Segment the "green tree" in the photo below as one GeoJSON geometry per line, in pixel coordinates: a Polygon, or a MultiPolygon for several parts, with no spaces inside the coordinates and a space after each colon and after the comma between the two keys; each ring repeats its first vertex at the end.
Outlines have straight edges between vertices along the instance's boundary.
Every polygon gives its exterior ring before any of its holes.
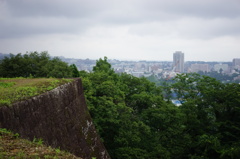
{"type": "Polygon", "coordinates": [[[70,67],[72,71],[72,77],[79,77],[80,75],[80,74],[75,64],[71,64],[73,65],[70,65],[70,67]]]}
{"type": "Polygon", "coordinates": [[[65,77],[72,77],[72,71],[68,65],[68,64],[64,62],[57,58],[55,58],[51,59],[49,54],[47,53],[49,52],[42,52],[40,53],[36,52],[32,52],[23,55],[20,53],[16,55],[11,54],[10,57],[6,57],[2,60],[0,62],[0,73],[2,77],[54,77],[58,77],[56,78],[65,77]]]}
{"type": "MultiPolygon", "coordinates": [[[[105,56],[104,60],[97,60],[96,65],[92,73],[83,72],[83,84],[89,110],[95,125],[108,151],[112,157],[118,159],[125,158],[129,159],[150,158],[157,158],[161,157],[165,158],[169,158],[171,154],[170,148],[165,148],[168,139],[166,135],[170,132],[160,132],[165,134],[165,140],[160,139],[161,134],[153,128],[154,122],[167,125],[166,121],[161,119],[157,115],[153,122],[147,122],[148,118],[153,118],[151,112],[167,110],[168,105],[163,99],[160,87],[158,87],[153,83],[149,82],[146,78],[137,78],[127,74],[117,74],[113,71],[105,56]],[[159,142],[164,142],[164,144],[159,144],[159,142]]],[[[173,122],[176,120],[180,122],[181,120],[180,113],[171,116],[173,122]],[[175,115],[177,115],[177,119],[173,119],[175,115]]],[[[174,133],[178,130],[171,130],[171,136],[174,136],[174,133]]],[[[176,126],[173,126],[172,129],[180,129],[176,126]]],[[[175,153],[180,152],[180,148],[175,153]]],[[[168,116],[172,110],[169,108],[170,110],[168,116]]],[[[172,109],[173,105],[171,105],[172,109]]]]}
{"type": "Polygon", "coordinates": [[[240,141],[239,137],[240,115],[239,107],[240,103],[240,84],[224,84],[217,80],[207,76],[203,76],[195,73],[191,74],[180,74],[175,78],[173,83],[164,87],[165,92],[169,93],[173,92],[177,94],[177,98],[182,101],[182,106],[176,107],[168,101],[163,100],[162,90],[154,84],[145,78],[137,78],[127,74],[117,74],[113,71],[105,56],[104,60],[101,59],[97,61],[94,71],[90,73],[82,72],[83,84],[89,110],[100,135],[103,140],[106,147],[111,156],[116,159],[127,158],[127,159],[148,158],[154,159],[161,158],[237,158],[240,153],[240,141]]]}
{"type": "Polygon", "coordinates": [[[96,61],[96,66],[93,67],[93,72],[100,72],[98,71],[103,72],[101,71],[106,72],[112,74],[114,73],[114,71],[111,67],[111,64],[107,62],[107,57],[103,57],[105,58],[103,59],[100,58],[100,59],[96,61]]]}
{"type": "Polygon", "coordinates": [[[188,147],[188,146],[191,142],[190,137],[189,135],[185,133],[186,129],[185,120],[185,114],[181,112],[179,108],[173,105],[166,104],[162,105],[158,105],[156,106],[157,107],[145,109],[141,116],[143,120],[146,125],[150,126],[152,135],[150,139],[151,143],[149,143],[149,144],[152,150],[150,154],[154,154],[153,158],[185,158],[186,156],[186,151],[188,147]]]}
{"type": "Polygon", "coordinates": [[[197,74],[184,74],[176,77],[176,82],[172,85],[174,90],[178,95],[179,99],[184,101],[183,105],[180,107],[186,115],[187,129],[189,134],[194,142],[191,144],[189,153],[193,158],[202,156],[205,158],[230,158],[228,157],[235,158],[240,154],[239,140],[238,133],[240,133],[239,114],[239,109],[240,85],[235,83],[229,84],[224,84],[220,82],[213,78],[205,76],[201,76],[197,74]]]}
{"type": "Polygon", "coordinates": [[[69,68],[68,64],[62,61],[58,58],[54,58],[46,64],[43,68],[46,72],[47,69],[46,75],[47,77],[51,77],[62,78],[72,77],[72,71],[70,67],[69,68]]]}

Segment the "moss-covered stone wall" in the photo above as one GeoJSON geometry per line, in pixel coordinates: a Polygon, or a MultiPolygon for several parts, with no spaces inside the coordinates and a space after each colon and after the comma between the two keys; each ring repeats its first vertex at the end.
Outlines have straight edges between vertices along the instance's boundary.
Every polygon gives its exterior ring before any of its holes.
{"type": "Polygon", "coordinates": [[[86,105],[81,79],[75,79],[73,82],[65,84],[50,91],[27,100],[16,103],[10,106],[4,106],[0,108],[0,127],[9,129],[16,133],[18,133],[24,138],[31,140],[35,138],[41,138],[45,144],[68,151],[85,159],[91,159],[94,157],[101,159],[106,159],[110,158],[96,131],[86,105]]]}

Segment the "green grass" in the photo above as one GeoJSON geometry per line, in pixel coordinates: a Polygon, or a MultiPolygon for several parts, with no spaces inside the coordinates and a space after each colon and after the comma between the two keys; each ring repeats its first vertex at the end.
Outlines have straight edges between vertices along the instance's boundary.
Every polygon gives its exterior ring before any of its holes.
{"type": "Polygon", "coordinates": [[[40,94],[53,89],[65,83],[71,82],[73,80],[69,79],[65,79],[47,78],[40,78],[36,79],[26,78],[0,78],[0,106],[9,105],[10,105],[15,102],[28,99],[29,98],[40,94]]]}
{"type": "Polygon", "coordinates": [[[67,152],[63,151],[59,149],[55,149],[48,146],[48,147],[44,145],[41,139],[34,139],[32,142],[28,140],[20,138],[19,134],[15,134],[5,129],[0,128],[0,159],[51,159],[82,159],[67,152]]]}

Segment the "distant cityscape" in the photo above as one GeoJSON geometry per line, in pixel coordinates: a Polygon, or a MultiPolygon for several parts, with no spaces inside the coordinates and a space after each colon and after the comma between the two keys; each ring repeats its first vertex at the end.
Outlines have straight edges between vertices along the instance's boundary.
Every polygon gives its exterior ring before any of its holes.
{"type": "MultiPolygon", "coordinates": [[[[234,80],[240,80],[240,76],[239,72],[240,68],[240,58],[235,58],[229,62],[215,62],[193,61],[184,61],[184,53],[180,51],[173,52],[173,61],[124,61],[113,59],[108,59],[108,61],[112,66],[115,72],[122,73],[124,72],[132,75],[136,77],[148,77],[153,75],[159,79],[164,78],[162,79],[174,78],[177,74],[182,73],[186,73],[195,72],[197,73],[201,72],[205,73],[213,71],[227,75],[238,74],[234,80]]],[[[79,70],[83,70],[91,73],[93,67],[96,63],[96,60],[84,59],[86,60],[80,59],[74,59],[59,57],[64,61],[70,64],[75,64],[79,70]]]]}
{"type": "MultiPolygon", "coordinates": [[[[227,62],[215,62],[193,61],[184,61],[184,53],[181,51],[177,51],[173,53],[173,61],[144,61],[146,60],[140,61],[123,61],[115,59],[108,59],[108,61],[111,65],[115,72],[120,73],[124,72],[132,75],[136,77],[148,77],[152,75],[158,79],[169,79],[174,77],[180,73],[188,73],[193,72],[200,73],[198,72],[206,73],[214,71],[219,73],[228,75],[237,74],[234,80],[240,80],[240,58],[235,58],[231,61],[227,62]]],[[[71,58],[59,57],[61,60],[70,64],[75,64],[79,71],[85,70],[83,71],[91,72],[96,63],[96,60],[86,59],[77,59],[71,58]]],[[[4,54],[0,53],[0,59],[5,58],[3,57],[9,54],[4,54]]]]}

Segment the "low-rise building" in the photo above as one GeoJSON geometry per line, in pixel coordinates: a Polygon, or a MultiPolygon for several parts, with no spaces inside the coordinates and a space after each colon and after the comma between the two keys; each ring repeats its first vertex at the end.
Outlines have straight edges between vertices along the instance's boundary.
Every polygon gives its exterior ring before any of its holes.
{"type": "Polygon", "coordinates": [[[197,72],[201,71],[205,72],[209,72],[209,65],[207,64],[191,64],[191,68],[190,66],[191,70],[190,68],[191,72],[197,72]]]}
{"type": "Polygon", "coordinates": [[[214,67],[214,71],[217,71],[219,74],[222,70],[222,73],[229,73],[229,68],[228,64],[215,64],[214,67]]]}

